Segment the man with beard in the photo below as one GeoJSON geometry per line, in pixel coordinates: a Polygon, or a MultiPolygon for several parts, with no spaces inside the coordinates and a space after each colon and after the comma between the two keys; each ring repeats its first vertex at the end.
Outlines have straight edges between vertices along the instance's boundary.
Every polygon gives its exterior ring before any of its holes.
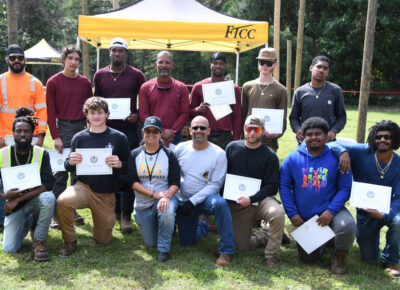
{"type": "MultiPolygon", "coordinates": [[[[94,95],[106,98],[130,98],[130,106],[131,114],[123,120],[107,120],[107,126],[115,129],[123,133],[127,136],[129,144],[131,150],[137,148],[141,139],[139,124],[139,116],[137,108],[137,96],[140,88],[145,81],[144,75],[141,71],[134,67],[126,64],[128,53],[126,41],[123,38],[117,37],[111,40],[109,52],[111,64],[99,70],[95,73],[93,81],[95,88],[94,95]]],[[[115,211],[117,219],[121,221],[121,233],[128,234],[133,231],[133,227],[131,217],[133,210],[134,194],[132,190],[125,180],[124,180],[116,195],[116,206],[115,211]]]]}
{"type": "Polygon", "coordinates": [[[262,48],[259,52],[257,59],[258,63],[259,78],[245,83],[242,90],[242,121],[244,122],[247,116],[252,115],[252,108],[277,109],[284,110],[283,125],[282,134],[271,133],[264,131],[262,142],[270,147],[276,152],[279,148],[277,139],[282,136],[286,129],[287,94],[286,89],[283,85],[279,83],[279,80],[273,80],[273,73],[274,69],[278,64],[278,59],[274,48],[262,48]]]}
{"type": "Polygon", "coordinates": [[[181,131],[188,120],[189,116],[189,94],[185,84],[171,77],[171,74],[174,67],[173,55],[167,51],[161,51],[157,56],[156,64],[157,72],[157,78],[147,81],[141,88],[139,92],[139,106],[140,118],[143,123],[148,116],[158,116],[162,121],[163,127],[161,135],[165,146],[169,147],[169,143],[177,144],[182,141],[182,136],[181,131]]]}
{"type": "Polygon", "coordinates": [[[17,252],[21,247],[24,238],[32,225],[34,230],[32,233],[34,260],[40,262],[49,260],[45,242],[47,238],[49,226],[54,212],[55,202],[55,198],[51,190],[53,183],[53,177],[48,153],[43,148],[31,145],[33,133],[35,130],[35,122],[28,116],[33,113],[26,108],[22,108],[16,111],[17,117],[13,123],[12,128],[14,137],[15,145],[5,147],[0,150],[0,168],[17,167],[24,164],[37,163],[40,173],[41,185],[34,188],[23,190],[16,188],[9,189],[7,192],[3,192],[3,186],[1,186],[0,198],[6,200],[4,207],[6,214],[4,225],[3,250],[10,253],[17,252]],[[38,217],[36,226],[33,225],[32,214],[38,213],[38,217]]]}
{"type": "Polygon", "coordinates": [[[175,154],[179,162],[181,169],[181,186],[180,191],[176,195],[179,200],[179,205],[176,220],[178,225],[180,244],[186,246],[194,244],[202,237],[207,235],[210,229],[209,225],[204,221],[198,219],[200,212],[209,215],[214,215],[216,220],[220,236],[219,247],[219,257],[216,261],[216,266],[224,266],[230,263],[234,250],[234,239],[232,225],[232,219],[228,204],[218,193],[221,188],[225,178],[226,172],[227,161],[225,153],[221,148],[208,141],[208,136],[210,132],[209,124],[206,118],[202,116],[198,116],[193,119],[189,130],[193,140],[176,145],[175,154]]]}
{"type": "Polygon", "coordinates": [[[225,149],[229,142],[240,139],[241,129],[241,96],[239,87],[235,84],[234,87],[236,100],[236,104],[230,105],[232,113],[218,120],[216,120],[209,107],[209,104],[204,102],[202,87],[202,85],[218,82],[227,81],[224,76],[226,68],[226,59],[223,53],[217,51],[210,59],[211,77],[203,80],[194,85],[191,93],[190,108],[191,118],[200,115],[206,117],[210,125],[211,132],[208,138],[209,141],[217,145],[223,149],[225,149]]]}
{"type": "Polygon", "coordinates": [[[228,201],[231,210],[236,248],[241,251],[245,251],[254,249],[259,246],[265,246],[266,267],[275,267],[279,265],[279,252],[282,239],[285,221],[285,214],[283,208],[274,197],[277,193],[279,185],[279,160],[275,153],[266,145],[262,143],[262,138],[264,131],[264,118],[255,115],[251,115],[246,118],[244,129],[244,134],[245,140],[230,142],[226,149],[228,164],[227,173],[242,176],[259,179],[261,180],[261,186],[260,190],[251,196],[245,195],[240,196],[236,201],[228,201]],[[252,234],[253,225],[255,221],[261,219],[269,224],[269,231],[264,228],[252,234]],[[257,202],[258,206],[251,205],[257,202]]]}
{"type": "Polygon", "coordinates": [[[302,123],[311,117],[321,117],[328,123],[329,129],[327,143],[336,140],[336,134],[340,132],[344,127],[346,123],[346,113],[344,105],[344,100],[341,88],[336,84],[326,81],[328,75],[331,62],[329,58],[325,56],[318,56],[314,58],[310,67],[311,75],[311,82],[307,83],[296,90],[293,97],[292,108],[289,118],[291,127],[298,141],[302,142],[304,139],[301,128],[302,123]]]}
{"type": "MultiPolygon", "coordinates": [[[[64,148],[70,148],[71,140],[74,135],[86,127],[86,119],[82,110],[84,102],[93,95],[91,83],[87,78],[77,73],[76,71],[82,61],[82,52],[75,45],[69,45],[62,50],[62,62],[64,66],[64,70],[51,77],[47,82],[46,89],[46,97],[49,129],[54,142],[54,147],[61,155],[64,148]]],[[[66,188],[69,173],[65,171],[55,172],[55,181],[53,189],[53,193],[57,198],[66,188]]],[[[75,212],[75,223],[80,225],[84,224],[83,218],[75,212]]],[[[59,228],[58,220],[56,215],[51,224],[51,229],[59,228]]]]}
{"type": "MultiPolygon", "coordinates": [[[[289,154],[283,161],[280,174],[280,195],[285,211],[293,226],[298,227],[311,218],[318,214],[317,223],[322,227],[329,226],[335,234],[333,251],[331,253],[331,272],[336,275],[344,275],[346,271],[344,260],[355,239],[356,225],[351,213],[346,209],[345,204],[350,196],[352,177],[349,171],[343,173],[339,172],[339,161],[329,147],[325,145],[329,128],[327,123],[323,118],[313,117],[305,121],[301,128],[305,141],[294,151],[289,154]]],[[[306,263],[311,263],[319,260],[325,251],[325,244],[308,255],[298,243],[297,245],[298,252],[301,260],[306,263]]]]}
{"type": "MultiPolygon", "coordinates": [[[[400,271],[397,266],[400,259],[400,160],[399,155],[395,152],[400,146],[400,128],[397,124],[389,120],[383,120],[371,127],[367,140],[367,144],[345,145],[339,144],[348,150],[351,160],[351,165],[354,181],[375,184],[384,186],[388,186],[392,188],[390,209],[389,213],[382,213],[376,210],[368,209],[357,209],[357,242],[359,245],[362,259],[368,261],[376,261],[379,257],[379,250],[380,232],[383,226],[387,226],[386,245],[380,255],[381,261],[386,271],[393,277],[400,277],[400,271]]],[[[335,143],[331,143],[334,150],[335,143]]]]}

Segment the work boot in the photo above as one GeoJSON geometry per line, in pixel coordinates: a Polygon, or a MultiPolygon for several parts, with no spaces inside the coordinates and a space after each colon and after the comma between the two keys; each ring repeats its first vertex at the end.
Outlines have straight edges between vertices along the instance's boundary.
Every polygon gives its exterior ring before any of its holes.
{"type": "Polygon", "coordinates": [[[122,235],[123,234],[129,234],[133,232],[133,228],[134,228],[130,217],[127,217],[123,215],[121,215],[121,222],[120,227],[122,235]]]}
{"type": "Polygon", "coordinates": [[[279,265],[279,257],[278,255],[274,255],[274,256],[267,258],[266,259],[266,264],[267,268],[271,268],[278,267],[279,265]]]}
{"type": "Polygon", "coordinates": [[[50,226],[50,229],[58,229],[56,230],[60,229],[60,226],[59,221],[57,217],[58,216],[54,216],[52,219],[50,226]]]}
{"type": "Polygon", "coordinates": [[[331,272],[336,275],[343,275],[346,273],[346,269],[345,265],[344,260],[348,252],[349,251],[334,249],[331,254],[331,272]]]}
{"type": "Polygon", "coordinates": [[[231,262],[232,256],[233,255],[225,254],[220,254],[219,258],[216,260],[215,265],[218,266],[222,267],[227,265],[231,262]]]}
{"type": "Polygon", "coordinates": [[[32,248],[34,255],[34,260],[38,262],[42,262],[50,260],[47,252],[46,245],[44,240],[38,240],[34,239],[33,241],[32,248]]]}
{"type": "Polygon", "coordinates": [[[80,216],[76,211],[75,209],[74,212],[74,221],[75,225],[84,225],[85,223],[83,217],[80,216]]]}
{"type": "Polygon", "coordinates": [[[59,256],[63,258],[67,258],[71,256],[72,254],[76,252],[77,248],[77,241],[73,241],[75,242],[64,242],[63,246],[59,253],[59,256]]]}
{"type": "Polygon", "coordinates": [[[384,262],[383,266],[385,269],[385,271],[389,273],[393,278],[399,278],[400,276],[400,272],[398,268],[397,269],[397,265],[393,264],[385,264],[384,262]]]}
{"type": "Polygon", "coordinates": [[[169,260],[169,253],[167,252],[159,252],[157,257],[157,261],[162,262],[167,262],[165,261],[169,260]]]}

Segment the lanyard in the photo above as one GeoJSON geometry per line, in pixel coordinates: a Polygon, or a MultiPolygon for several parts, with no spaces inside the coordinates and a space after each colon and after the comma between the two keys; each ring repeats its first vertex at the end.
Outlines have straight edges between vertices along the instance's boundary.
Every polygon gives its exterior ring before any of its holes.
{"type": "Polygon", "coordinates": [[[151,184],[151,182],[152,176],[154,172],[155,167],[157,162],[158,156],[161,148],[160,148],[157,153],[155,161],[153,165],[153,167],[151,171],[147,161],[147,155],[146,151],[144,151],[145,153],[145,161],[146,165],[149,175],[149,180],[151,184]]]}

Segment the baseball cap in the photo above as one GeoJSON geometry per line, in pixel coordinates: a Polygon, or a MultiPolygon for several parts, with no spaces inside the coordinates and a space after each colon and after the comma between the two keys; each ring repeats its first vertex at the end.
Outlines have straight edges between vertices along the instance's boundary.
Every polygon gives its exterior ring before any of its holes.
{"type": "Polygon", "coordinates": [[[260,117],[262,116],[254,115],[250,115],[246,118],[244,126],[251,125],[256,125],[261,127],[264,128],[264,118],[260,117]]]}
{"type": "Polygon", "coordinates": [[[224,54],[220,52],[216,52],[218,53],[213,54],[210,59],[210,63],[214,62],[216,60],[221,60],[225,62],[226,64],[226,59],[224,54]]]}
{"type": "Polygon", "coordinates": [[[110,48],[115,47],[121,47],[127,49],[127,45],[126,41],[122,38],[121,37],[117,37],[113,39],[112,39],[110,43],[110,48]]]}
{"type": "Polygon", "coordinates": [[[148,127],[153,127],[157,128],[161,133],[162,129],[162,123],[161,119],[155,116],[151,116],[147,118],[146,119],[144,123],[143,129],[146,129],[148,127]]]}
{"type": "Polygon", "coordinates": [[[24,55],[24,49],[20,46],[16,44],[13,44],[9,46],[6,50],[6,55],[8,58],[9,54],[14,53],[19,53],[24,55]]]}
{"type": "Polygon", "coordinates": [[[276,61],[277,59],[277,55],[275,49],[273,48],[267,47],[269,48],[262,48],[259,52],[259,54],[257,58],[259,60],[276,61]]]}

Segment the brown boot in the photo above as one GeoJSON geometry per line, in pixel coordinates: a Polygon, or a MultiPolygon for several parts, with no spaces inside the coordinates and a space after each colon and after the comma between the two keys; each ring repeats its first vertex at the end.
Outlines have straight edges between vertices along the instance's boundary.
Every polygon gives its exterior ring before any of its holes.
{"type": "Polygon", "coordinates": [[[397,267],[397,265],[393,264],[383,264],[383,266],[385,269],[385,271],[389,273],[393,278],[399,278],[400,276],[400,271],[397,267]]]}
{"type": "Polygon", "coordinates": [[[331,254],[331,272],[336,275],[343,275],[346,273],[346,269],[345,265],[344,260],[348,252],[349,251],[334,249],[331,254]]]}
{"type": "Polygon", "coordinates": [[[32,248],[34,255],[34,260],[38,262],[42,262],[50,260],[49,259],[46,247],[45,241],[41,240],[35,240],[37,239],[33,240],[32,248]]]}
{"type": "Polygon", "coordinates": [[[59,256],[65,258],[69,257],[74,253],[76,252],[77,248],[77,241],[73,241],[75,242],[64,242],[63,246],[59,253],[59,256]]]}
{"type": "Polygon", "coordinates": [[[274,268],[279,266],[279,257],[280,256],[276,255],[268,258],[266,258],[266,267],[269,268],[274,268]]]}
{"type": "Polygon", "coordinates": [[[232,255],[226,254],[220,254],[219,258],[216,261],[215,265],[218,266],[222,267],[228,265],[231,261],[232,255]]]}
{"type": "Polygon", "coordinates": [[[133,226],[130,216],[129,218],[125,216],[121,215],[121,221],[120,225],[121,233],[124,234],[129,234],[133,232],[133,226]]]}

